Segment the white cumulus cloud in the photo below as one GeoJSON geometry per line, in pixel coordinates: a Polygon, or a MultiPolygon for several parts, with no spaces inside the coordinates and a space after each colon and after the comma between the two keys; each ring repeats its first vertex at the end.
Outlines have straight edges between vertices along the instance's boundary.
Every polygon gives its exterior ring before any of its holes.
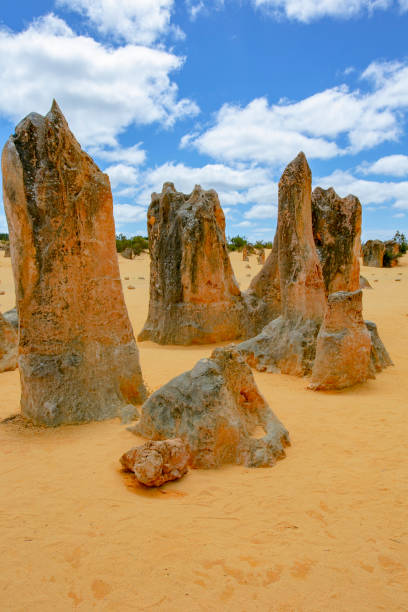
{"type": "Polygon", "coordinates": [[[147,209],[140,206],[133,205],[127,204],[114,204],[114,214],[115,222],[119,225],[123,225],[129,223],[137,223],[146,221],[146,213],[147,209]]]}
{"type": "Polygon", "coordinates": [[[106,46],[87,36],[79,36],[61,19],[53,15],[48,15],[31,23],[24,31],[16,33],[0,28],[0,72],[2,76],[0,91],[0,113],[13,121],[18,121],[31,111],[46,113],[50,107],[53,97],[57,100],[68,120],[71,128],[82,144],[118,146],[117,136],[132,124],[146,125],[155,122],[165,125],[172,125],[177,119],[198,113],[197,105],[189,99],[179,99],[177,86],[168,75],[182,66],[183,59],[169,52],[130,44],[125,46],[114,48],[106,46]]]}
{"type": "Polygon", "coordinates": [[[117,40],[146,45],[150,45],[156,41],[159,36],[163,36],[173,29],[180,37],[181,31],[170,25],[171,15],[174,5],[174,0],[56,0],[56,6],[64,7],[84,15],[95,28],[103,35],[109,35],[117,40]]]}
{"type": "Polygon", "coordinates": [[[403,131],[403,116],[408,107],[408,64],[400,62],[388,63],[374,62],[362,74],[363,82],[368,83],[368,91],[352,90],[345,84],[320,92],[296,102],[283,101],[277,104],[270,104],[265,97],[253,99],[245,108],[228,102],[216,113],[213,125],[204,131],[186,134],[181,141],[181,147],[192,146],[200,152],[221,160],[231,162],[237,161],[278,165],[285,164],[302,149],[308,158],[328,159],[345,154],[354,154],[387,141],[397,141],[403,131]]]}
{"type": "MultiPolygon", "coordinates": [[[[274,17],[284,17],[306,23],[325,17],[344,18],[350,18],[358,15],[362,13],[371,13],[375,10],[389,8],[394,4],[393,0],[252,0],[255,7],[263,9],[274,17]]],[[[407,0],[399,0],[403,3],[407,0]]]]}
{"type": "Polygon", "coordinates": [[[123,164],[118,164],[107,167],[103,170],[109,176],[111,185],[113,189],[120,185],[134,185],[137,183],[139,176],[137,169],[131,166],[123,164]]]}
{"type": "Polygon", "coordinates": [[[408,176],[408,155],[396,154],[394,155],[389,155],[381,158],[371,164],[366,164],[361,167],[361,171],[365,174],[379,174],[399,177],[408,176]]]}
{"type": "Polygon", "coordinates": [[[363,205],[370,204],[378,205],[379,204],[390,203],[395,208],[408,209],[408,181],[377,181],[358,178],[348,171],[337,170],[330,175],[325,177],[316,178],[314,183],[324,188],[333,187],[340,196],[344,197],[350,193],[357,196],[363,205]]]}

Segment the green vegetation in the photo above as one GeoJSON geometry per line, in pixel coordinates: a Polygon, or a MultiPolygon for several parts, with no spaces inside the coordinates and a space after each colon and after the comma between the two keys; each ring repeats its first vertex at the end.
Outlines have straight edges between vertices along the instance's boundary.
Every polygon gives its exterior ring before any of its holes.
{"type": "Polygon", "coordinates": [[[251,244],[244,236],[237,235],[237,236],[227,238],[227,244],[229,251],[242,251],[245,246],[249,252],[247,253],[252,253],[256,250],[265,249],[272,249],[273,244],[271,241],[263,242],[265,241],[258,240],[255,244],[251,244]]]}
{"type": "Polygon", "coordinates": [[[398,231],[397,231],[394,236],[393,240],[397,242],[398,242],[399,246],[400,253],[401,255],[405,254],[408,250],[408,243],[406,238],[404,234],[398,231]]]}
{"type": "Polygon", "coordinates": [[[264,241],[258,240],[254,245],[255,249],[272,249],[273,245],[273,242],[271,241],[264,241]]]}
{"type": "Polygon", "coordinates": [[[0,240],[3,241],[9,241],[9,234],[7,233],[0,233],[0,240]]]}
{"type": "Polygon", "coordinates": [[[135,254],[135,255],[139,255],[142,251],[148,250],[148,238],[139,235],[128,238],[123,234],[116,235],[116,246],[117,252],[121,253],[123,251],[127,248],[132,248],[135,254]]]}
{"type": "Polygon", "coordinates": [[[386,249],[383,256],[383,267],[387,268],[391,267],[391,264],[394,259],[398,256],[394,256],[390,254],[386,249]]]}
{"type": "Polygon", "coordinates": [[[245,247],[243,246],[248,246],[248,242],[246,238],[246,237],[238,235],[237,236],[230,238],[228,236],[227,243],[228,249],[231,251],[241,251],[245,247]]]}

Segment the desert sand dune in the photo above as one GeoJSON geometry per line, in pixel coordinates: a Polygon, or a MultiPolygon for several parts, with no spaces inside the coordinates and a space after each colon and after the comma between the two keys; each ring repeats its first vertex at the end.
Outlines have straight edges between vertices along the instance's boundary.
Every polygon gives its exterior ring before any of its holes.
{"type": "MultiPolygon", "coordinates": [[[[308,380],[284,375],[253,372],[260,390],[291,434],[292,446],[285,459],[271,469],[251,469],[230,465],[217,470],[191,470],[187,476],[156,491],[137,486],[132,475],[122,473],[118,458],[139,440],[117,420],[51,429],[23,427],[17,419],[0,425],[1,487],[0,601],[2,610],[22,611],[121,610],[206,611],[337,612],[408,611],[407,445],[408,422],[408,259],[406,255],[394,269],[361,268],[374,290],[364,292],[364,318],[374,320],[395,364],[367,383],[342,392],[318,393],[306,390],[308,380]]],[[[161,346],[145,341],[139,345],[143,377],[152,391],[212,352],[214,346],[161,346]]],[[[126,301],[135,334],[142,329],[148,311],[149,257],[145,254],[132,261],[119,257],[126,301]]],[[[19,371],[0,373],[0,419],[19,412],[19,371]]],[[[15,302],[10,260],[0,255],[0,312],[13,308],[15,302]]],[[[242,291],[260,269],[255,256],[249,256],[249,269],[239,253],[231,253],[231,261],[242,291]]]]}

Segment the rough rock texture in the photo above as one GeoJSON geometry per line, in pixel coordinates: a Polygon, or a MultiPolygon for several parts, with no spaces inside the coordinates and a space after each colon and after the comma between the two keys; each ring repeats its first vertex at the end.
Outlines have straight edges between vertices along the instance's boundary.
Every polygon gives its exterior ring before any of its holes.
{"type": "Polygon", "coordinates": [[[372,374],[374,374],[389,366],[394,365],[378,333],[377,327],[375,323],[370,321],[365,320],[365,323],[371,337],[371,351],[370,358],[372,374]]]}
{"type": "Polygon", "coordinates": [[[395,267],[398,263],[398,258],[400,254],[400,247],[399,243],[393,240],[389,240],[384,242],[385,253],[383,259],[383,267],[395,267]]]}
{"type": "Polygon", "coordinates": [[[0,316],[0,372],[17,369],[18,343],[17,334],[12,326],[1,313],[0,316]]]}
{"type": "Polygon", "coordinates": [[[383,267],[383,262],[385,247],[383,242],[379,240],[368,240],[363,246],[363,265],[371,267],[383,267]]]}
{"type": "Polygon", "coordinates": [[[340,291],[356,291],[359,287],[359,273],[360,267],[359,260],[361,245],[361,223],[362,211],[360,202],[357,197],[350,195],[344,198],[339,197],[333,188],[325,189],[318,187],[312,193],[312,218],[314,239],[321,263],[324,281],[327,295],[340,291]]]}
{"type": "Polygon", "coordinates": [[[248,313],[247,336],[250,338],[260,333],[265,326],[272,320],[280,315],[282,307],[281,300],[279,271],[278,248],[278,233],[276,233],[272,249],[264,265],[260,271],[252,280],[248,289],[243,295],[247,305],[248,313]]]}
{"type": "Polygon", "coordinates": [[[264,265],[265,263],[265,252],[263,249],[258,252],[257,261],[257,263],[260,265],[264,265]]]}
{"type": "Polygon", "coordinates": [[[279,183],[278,240],[278,256],[282,315],[268,324],[259,335],[238,345],[239,350],[246,355],[249,364],[261,370],[273,371],[277,369],[284,373],[299,375],[304,375],[310,372],[314,361],[316,338],[322,321],[326,306],[325,290],[321,268],[314,242],[312,230],[311,195],[311,173],[304,154],[300,153],[286,168],[279,183]]]}
{"type": "Polygon", "coordinates": [[[19,325],[18,315],[16,307],[12,309],[3,313],[4,320],[5,319],[10,323],[15,330],[18,330],[18,323],[19,325]]]}
{"type": "Polygon", "coordinates": [[[125,469],[134,473],[137,480],[143,484],[150,487],[154,486],[156,487],[160,486],[166,482],[181,478],[188,470],[188,466],[190,459],[190,455],[188,447],[182,439],[173,439],[161,441],[149,441],[141,446],[132,448],[121,457],[120,461],[125,469]]]}
{"type": "Polygon", "coordinates": [[[205,191],[198,185],[189,196],[176,191],[173,183],[165,183],[161,194],[152,194],[152,199],[148,212],[149,247],[151,260],[150,269],[150,298],[148,318],[138,340],[152,340],[161,344],[199,344],[217,342],[242,337],[246,310],[244,302],[234,276],[228,255],[225,237],[225,219],[215,190],[205,191]]]}
{"type": "Polygon", "coordinates": [[[369,282],[364,276],[360,275],[359,280],[359,288],[362,289],[372,289],[372,287],[369,282]]]}
{"type": "Polygon", "coordinates": [[[365,381],[372,376],[370,365],[371,338],[362,316],[362,289],[352,292],[339,291],[328,296],[328,306],[325,317],[317,338],[316,355],[312,373],[310,388],[317,390],[327,390],[342,389],[365,381]]]}
{"type": "Polygon", "coordinates": [[[27,116],[19,125],[4,147],[2,159],[4,201],[8,222],[20,325],[19,344],[19,363],[22,387],[21,408],[24,415],[36,423],[51,425],[109,418],[115,415],[123,404],[142,402],[145,396],[137,348],[124,301],[116,252],[111,190],[108,178],[80,148],[55,101],[46,117],[34,113],[27,116]]]}
{"type": "Polygon", "coordinates": [[[240,356],[235,347],[216,348],[210,358],[200,360],[191,371],[186,372],[173,379],[149,397],[143,406],[140,421],[132,430],[148,438],[161,439],[180,437],[189,444],[193,467],[211,468],[226,463],[235,463],[253,467],[272,466],[276,460],[285,456],[284,446],[289,445],[288,432],[272,412],[258,390],[250,368],[240,356]]]}
{"type": "Polygon", "coordinates": [[[242,260],[245,261],[249,261],[249,259],[247,247],[244,246],[242,253],[242,260]]]}
{"type": "Polygon", "coordinates": [[[121,253],[122,256],[127,259],[133,259],[134,257],[134,253],[132,249],[130,248],[125,248],[121,253]]]}
{"type": "Polygon", "coordinates": [[[4,257],[8,257],[8,259],[11,255],[10,254],[10,247],[11,246],[7,245],[4,250],[4,257]]]}

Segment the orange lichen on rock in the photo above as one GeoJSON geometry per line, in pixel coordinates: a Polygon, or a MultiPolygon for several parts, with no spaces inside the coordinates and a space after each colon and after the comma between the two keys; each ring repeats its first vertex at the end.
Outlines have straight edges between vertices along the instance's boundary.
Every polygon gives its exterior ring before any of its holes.
{"type": "Polygon", "coordinates": [[[139,423],[130,430],[137,434],[154,439],[182,438],[190,447],[192,467],[200,468],[214,468],[226,463],[242,464],[251,467],[271,466],[279,459],[285,456],[284,448],[290,444],[288,432],[269,407],[258,389],[250,368],[239,354],[236,347],[216,348],[209,359],[200,359],[193,369],[174,378],[150,396],[143,406],[139,423]],[[255,435],[260,427],[264,435],[260,437],[255,435]]]}
{"type": "Polygon", "coordinates": [[[183,440],[175,438],[174,439],[159,441],[149,441],[142,445],[131,449],[122,455],[120,460],[123,467],[127,470],[133,472],[137,480],[144,485],[151,487],[157,487],[169,481],[175,480],[180,478],[187,473],[190,460],[190,455],[189,448],[183,440]]]}
{"type": "Polygon", "coordinates": [[[140,368],[138,351],[124,301],[116,252],[112,197],[108,178],[82,149],[71,132],[56,102],[45,117],[32,113],[21,122],[4,147],[2,159],[4,201],[9,228],[12,260],[20,325],[19,344],[19,362],[22,388],[21,405],[22,413],[36,423],[51,425],[109,418],[116,415],[121,406],[131,403],[141,403],[146,396],[140,368]]]}
{"type": "Polygon", "coordinates": [[[200,186],[196,186],[192,193],[187,195],[176,191],[173,183],[165,183],[161,194],[153,194],[148,213],[149,248],[151,260],[149,316],[139,336],[138,340],[152,340],[161,344],[204,344],[239,338],[243,335],[246,308],[234,276],[228,255],[225,236],[225,219],[215,190],[204,191],[200,186]]]}
{"type": "MultiPolygon", "coordinates": [[[[316,337],[324,316],[326,305],[325,291],[322,272],[312,233],[311,193],[311,172],[304,154],[300,153],[286,168],[279,183],[279,200],[277,242],[281,306],[282,314],[271,322],[256,336],[238,345],[238,349],[247,356],[248,362],[260,370],[274,371],[279,370],[284,373],[299,375],[310,373],[314,361],[316,337]]],[[[272,260],[263,267],[270,265],[272,275],[275,264],[272,260]]]]}
{"type": "Polygon", "coordinates": [[[361,248],[361,224],[362,210],[360,202],[357,197],[350,195],[344,198],[339,197],[333,188],[325,189],[318,187],[312,192],[312,218],[314,239],[321,263],[324,281],[327,295],[340,291],[356,291],[359,287],[359,278],[360,268],[359,259],[361,248]]]}
{"type": "Polygon", "coordinates": [[[328,299],[328,306],[325,317],[317,338],[316,355],[312,373],[310,388],[318,390],[342,389],[364,381],[373,376],[370,359],[371,349],[371,337],[362,315],[362,289],[352,292],[341,291],[331,294],[328,299]]]}
{"type": "Polygon", "coordinates": [[[379,240],[369,240],[362,245],[363,256],[363,265],[371,267],[383,267],[383,262],[385,250],[385,246],[383,242],[379,240]]]}

